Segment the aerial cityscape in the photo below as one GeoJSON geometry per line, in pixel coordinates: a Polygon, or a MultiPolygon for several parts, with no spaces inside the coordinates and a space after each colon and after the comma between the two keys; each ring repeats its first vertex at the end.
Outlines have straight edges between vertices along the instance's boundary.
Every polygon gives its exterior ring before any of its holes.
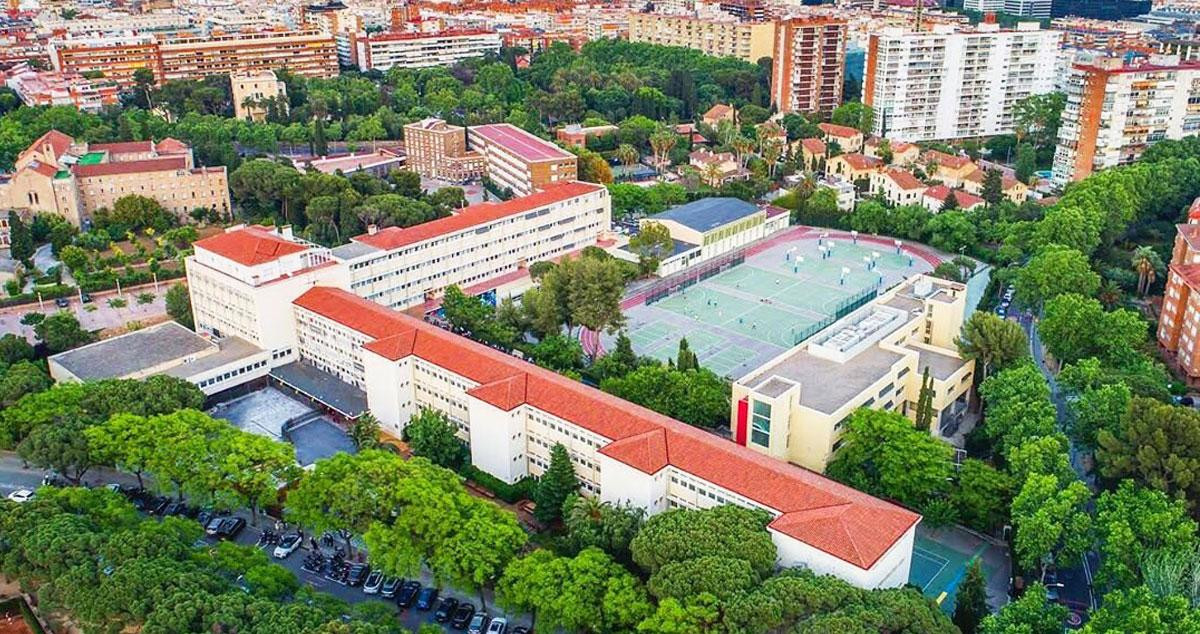
{"type": "Polygon", "coordinates": [[[0,634],[527,634],[531,632],[675,634],[876,633],[941,634],[1200,633],[1200,0],[260,0],[6,0],[0,25],[0,634]]]}

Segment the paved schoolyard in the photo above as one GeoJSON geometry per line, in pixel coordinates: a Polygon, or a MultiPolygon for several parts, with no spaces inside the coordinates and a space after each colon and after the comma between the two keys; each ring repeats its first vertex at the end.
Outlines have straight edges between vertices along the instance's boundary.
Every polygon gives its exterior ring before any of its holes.
{"type": "Polygon", "coordinates": [[[921,589],[924,594],[937,602],[943,611],[949,614],[953,613],[956,590],[965,577],[967,569],[975,560],[981,561],[987,585],[988,601],[995,610],[1008,602],[1007,594],[1011,570],[1005,546],[983,539],[971,532],[956,526],[934,529],[928,528],[923,524],[918,526],[910,571],[909,583],[921,589]]]}
{"type": "MultiPolygon", "coordinates": [[[[636,353],[665,360],[675,356],[680,338],[686,337],[702,366],[734,380],[818,332],[842,314],[915,273],[933,270],[932,262],[881,239],[859,238],[857,242],[847,233],[824,237],[823,232],[794,227],[781,237],[774,237],[746,257],[745,261],[648,304],[639,303],[626,307],[627,331],[636,353]]],[[[605,349],[612,349],[613,337],[601,341],[605,349]]]]}
{"type": "Polygon", "coordinates": [[[239,429],[289,443],[295,447],[297,462],[304,467],[320,459],[342,452],[355,454],[356,450],[349,436],[320,411],[274,387],[267,387],[215,406],[207,412],[213,417],[227,420],[239,429]],[[298,421],[296,425],[285,432],[282,425],[289,421],[298,421]]]}

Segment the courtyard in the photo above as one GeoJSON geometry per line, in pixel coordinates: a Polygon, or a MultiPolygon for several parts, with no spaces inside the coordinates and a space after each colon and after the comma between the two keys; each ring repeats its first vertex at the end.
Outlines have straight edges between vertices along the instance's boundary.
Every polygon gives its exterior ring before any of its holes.
{"type": "Polygon", "coordinates": [[[280,389],[268,386],[232,400],[217,404],[207,412],[215,418],[225,419],[239,429],[280,441],[286,441],[294,446],[297,462],[305,468],[320,459],[328,457],[340,452],[357,453],[354,444],[347,434],[319,409],[297,399],[280,389]]]}
{"type": "MultiPolygon", "coordinates": [[[[748,249],[744,255],[705,271],[706,263],[658,283],[657,288],[643,289],[624,305],[628,332],[636,354],[666,360],[675,356],[681,338],[686,337],[701,365],[726,378],[736,379],[806,339],[885,290],[918,273],[930,272],[943,257],[920,245],[896,244],[893,240],[797,226],[748,249]]],[[[601,340],[606,350],[614,346],[614,336],[601,340]]]]}

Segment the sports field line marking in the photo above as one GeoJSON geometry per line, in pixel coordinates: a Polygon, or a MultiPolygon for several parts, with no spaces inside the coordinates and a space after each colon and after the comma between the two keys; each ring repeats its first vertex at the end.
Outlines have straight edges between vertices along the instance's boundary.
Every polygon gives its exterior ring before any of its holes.
{"type": "Polygon", "coordinates": [[[922,592],[926,591],[933,582],[949,564],[949,559],[914,545],[913,553],[929,560],[935,563],[942,562],[937,570],[922,587],[922,592]]]}

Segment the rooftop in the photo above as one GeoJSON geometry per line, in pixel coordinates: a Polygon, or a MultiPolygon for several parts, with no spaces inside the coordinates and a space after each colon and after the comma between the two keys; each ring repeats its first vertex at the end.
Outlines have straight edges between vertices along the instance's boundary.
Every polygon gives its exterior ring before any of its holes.
{"type": "Polygon", "coordinates": [[[848,400],[858,395],[892,371],[893,366],[903,359],[903,355],[874,345],[856,356],[849,362],[839,362],[817,356],[805,350],[800,350],[779,360],[757,374],[761,379],[749,386],[755,390],[779,377],[801,384],[799,404],[824,413],[832,413],[845,406],[848,400]]]}
{"type": "Polygon", "coordinates": [[[215,353],[218,349],[217,344],[195,333],[174,321],[170,321],[53,355],[49,359],[61,366],[81,381],[128,377],[169,364],[182,364],[190,357],[215,353]]]}
{"type": "Polygon", "coordinates": [[[379,250],[392,250],[481,225],[510,216],[528,212],[544,206],[604,190],[604,186],[578,181],[550,185],[529,195],[501,202],[488,202],[472,205],[453,215],[406,228],[394,227],[384,228],[373,234],[368,233],[352,238],[354,242],[364,244],[379,250]]]}
{"type": "Polygon", "coordinates": [[[129,174],[162,171],[170,171],[186,169],[187,165],[186,157],[174,156],[175,157],[157,158],[141,160],[99,163],[87,165],[77,164],[72,171],[77,177],[91,177],[121,174],[129,174]]]}
{"type": "Polygon", "coordinates": [[[843,138],[853,138],[862,134],[859,130],[851,127],[828,123],[820,123],[817,127],[828,136],[843,138]]]}
{"type": "Polygon", "coordinates": [[[469,127],[469,135],[476,135],[485,139],[490,143],[500,146],[515,154],[525,161],[561,160],[576,158],[573,154],[549,142],[510,124],[502,123],[469,127]]]}
{"type": "Polygon", "coordinates": [[[275,232],[273,228],[256,225],[231,228],[222,233],[198,241],[193,245],[197,248],[211,252],[246,266],[254,266],[273,261],[285,256],[305,251],[309,248],[304,244],[286,239],[275,232]]]}
{"type": "Polygon", "coordinates": [[[648,218],[648,221],[670,220],[702,233],[707,232],[758,213],[760,209],[751,203],[736,198],[726,197],[714,197],[701,199],[677,206],[648,218]]]}
{"type": "Polygon", "coordinates": [[[415,356],[445,368],[479,385],[470,394],[506,411],[525,405],[568,420],[611,441],[600,453],[650,475],[672,466],[777,511],[769,527],[865,570],[869,568],[920,519],[919,515],[835,482],[820,475],[762,455],[711,434],[415,319],[379,306],[340,289],[315,287],[296,300],[297,304],[351,327],[363,326],[383,335],[363,348],[390,361],[415,356]]]}

